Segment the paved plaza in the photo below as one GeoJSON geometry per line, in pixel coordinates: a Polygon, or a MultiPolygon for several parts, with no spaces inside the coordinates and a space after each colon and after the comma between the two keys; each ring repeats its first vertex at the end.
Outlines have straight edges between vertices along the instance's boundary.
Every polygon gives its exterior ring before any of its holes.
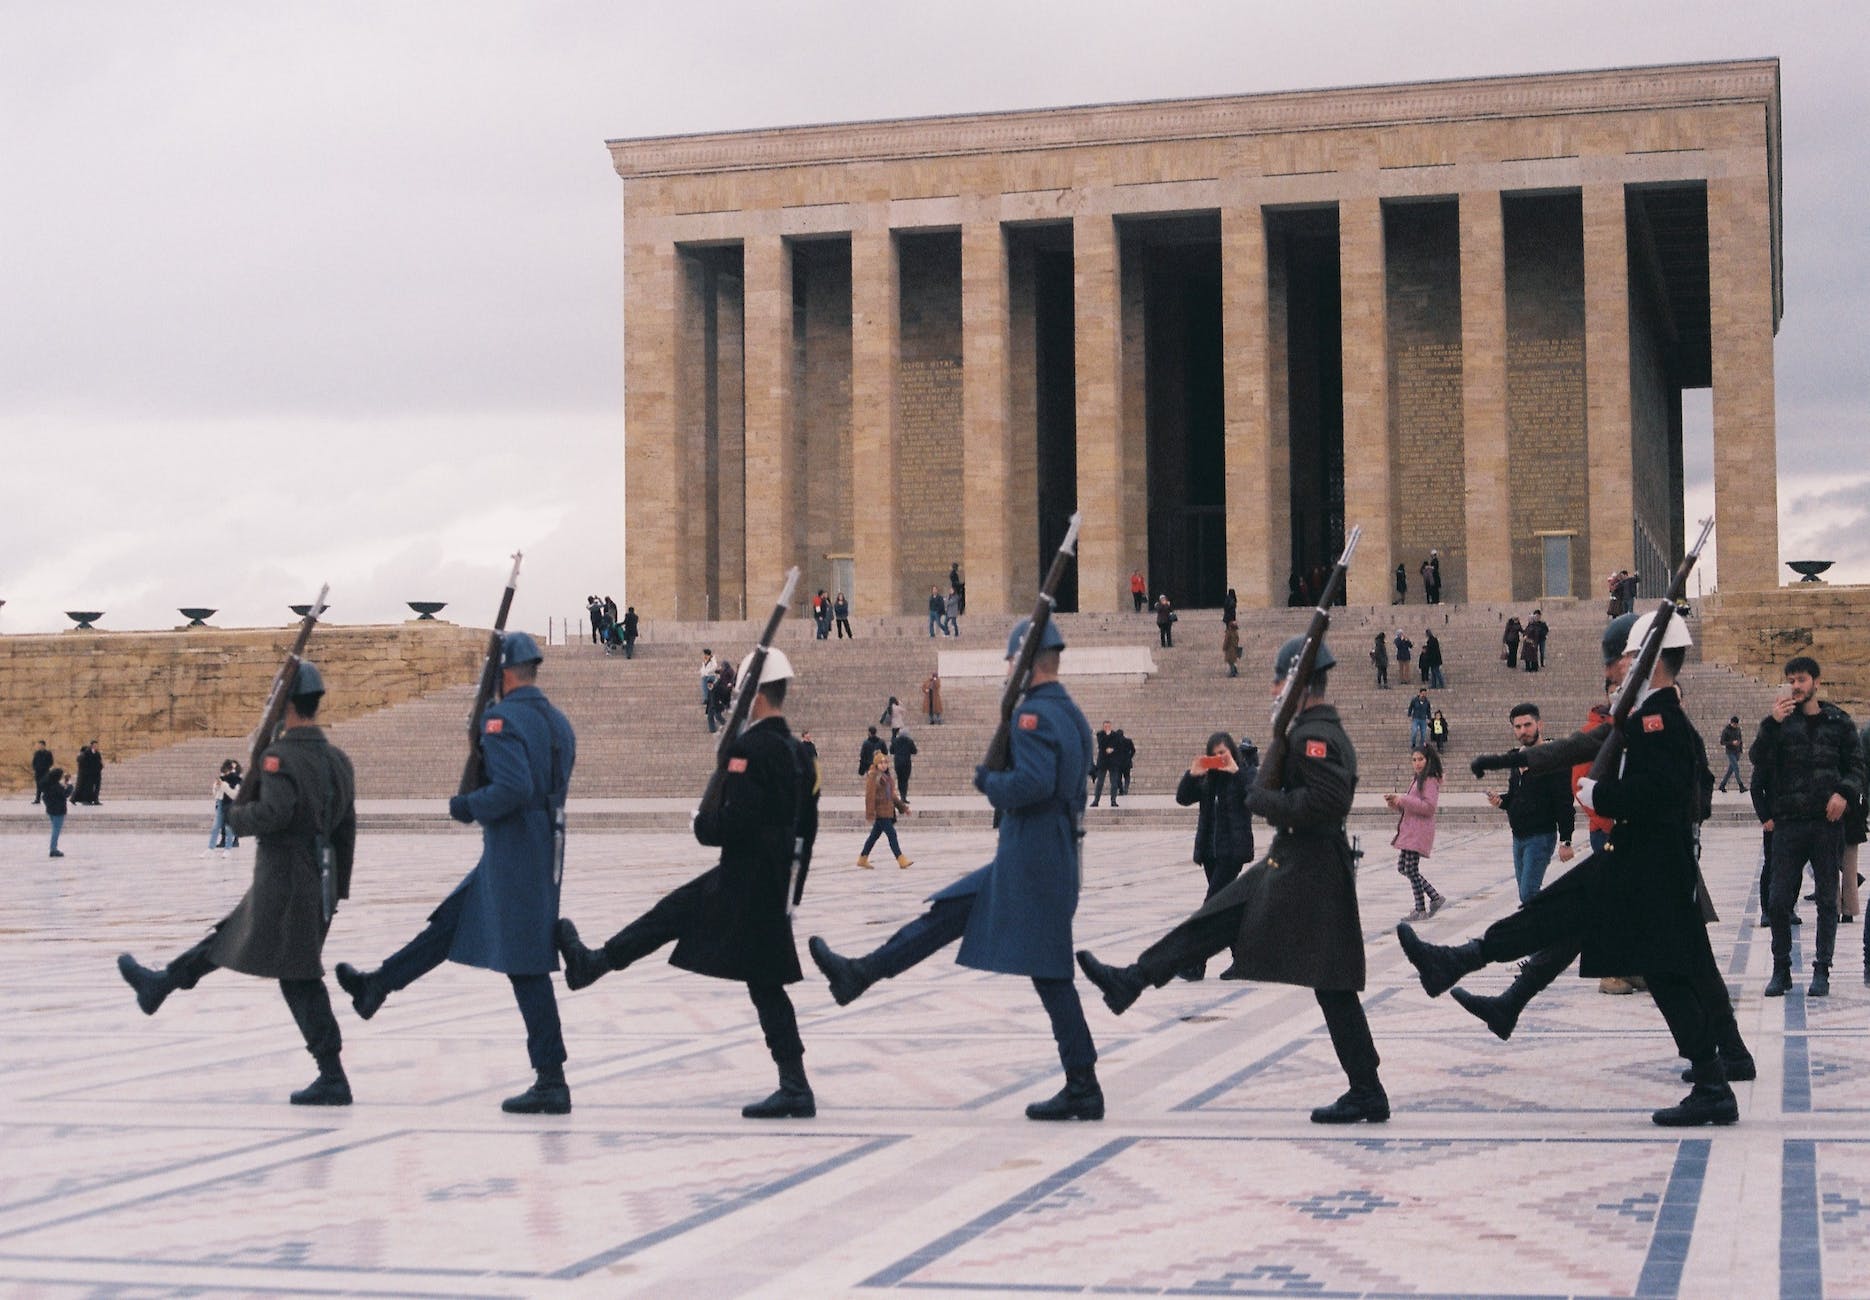
{"type": "MultiPolygon", "coordinates": [[[[562,998],[575,1109],[567,1118],[505,1117],[497,1103],[529,1079],[518,1012],[503,978],[449,965],[395,998],[366,1026],[338,999],[355,1107],[297,1110],[284,1097],[314,1074],[276,986],[219,972],[145,1020],[112,965],[123,948],[154,964],[193,941],[244,889],[252,851],[203,857],[205,833],[90,830],[74,817],[62,861],[48,862],[41,833],[0,836],[0,1293],[25,1296],[372,1295],[970,1296],[1032,1293],[1357,1296],[1870,1296],[1870,1010],[1855,925],[1840,928],[1838,993],[1827,1000],[1760,998],[1771,961],[1751,891],[1758,835],[1742,827],[1711,830],[1705,864],[1723,919],[1710,931],[1760,1067],[1735,1128],[1662,1131],[1647,1116],[1685,1091],[1663,1022],[1646,997],[1608,997],[1568,975],[1530,1008],[1511,1044],[1499,1043],[1449,999],[1427,1000],[1388,933],[1410,898],[1385,849],[1373,847],[1359,884],[1372,970],[1366,1000],[1396,1115],[1384,1126],[1321,1130],[1305,1114],[1344,1086],[1309,991],[1218,981],[1171,984],[1117,1019],[1086,991],[1111,1117],[1101,1124],[1033,1125],[1021,1108],[1055,1090],[1060,1068],[1030,984],[960,969],[948,952],[840,1010],[815,976],[795,989],[820,1114],[815,1121],[743,1122],[737,1107],[771,1089],[774,1074],[742,988],[672,970],[660,958],[562,998]]],[[[986,858],[987,831],[920,831],[902,823],[912,870],[853,870],[857,833],[826,834],[797,930],[861,952],[916,912],[921,896],[986,858]]],[[[1092,831],[1076,936],[1107,959],[1126,959],[1200,899],[1187,830],[1092,831]]],[[[353,898],[336,922],[326,960],[374,963],[411,935],[478,851],[473,830],[362,837],[353,898]]],[[[680,833],[575,833],[566,872],[565,913],[601,937],[704,864],[704,851],[680,833]]],[[[1453,941],[1513,906],[1507,832],[1448,827],[1427,875],[1457,903],[1424,931],[1453,941]]],[[[1489,970],[1475,986],[1498,989],[1510,972],[1489,970]]]]}

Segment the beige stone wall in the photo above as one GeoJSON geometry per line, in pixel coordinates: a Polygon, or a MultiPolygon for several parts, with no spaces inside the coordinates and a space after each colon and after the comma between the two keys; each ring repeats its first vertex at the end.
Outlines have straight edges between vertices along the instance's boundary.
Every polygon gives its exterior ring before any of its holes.
{"type": "Polygon", "coordinates": [[[1395,556],[1413,575],[1432,548],[1439,550],[1446,602],[1468,600],[1464,445],[1463,335],[1458,211],[1452,202],[1397,205],[1385,211],[1385,226],[1390,360],[1389,386],[1392,492],[1396,507],[1395,556]]]}
{"type": "MultiPolygon", "coordinates": [[[[295,628],[265,629],[68,633],[0,637],[0,755],[0,791],[30,788],[29,758],[35,741],[44,738],[68,773],[80,745],[97,738],[108,764],[196,736],[233,736],[249,733],[257,723],[271,682],[297,633],[295,628]]],[[[399,626],[320,627],[307,652],[325,676],[329,693],[320,715],[339,721],[475,679],[483,660],[488,633],[441,622],[413,622],[399,626]]]]}
{"type": "Polygon", "coordinates": [[[1870,720],[1870,640],[1864,633],[1870,626],[1870,586],[1837,586],[1795,583],[1770,591],[1724,591],[1702,603],[1700,633],[1704,655],[1770,682],[1780,681],[1785,660],[1806,653],[1820,662],[1824,695],[1850,711],[1861,724],[1870,720]]]}

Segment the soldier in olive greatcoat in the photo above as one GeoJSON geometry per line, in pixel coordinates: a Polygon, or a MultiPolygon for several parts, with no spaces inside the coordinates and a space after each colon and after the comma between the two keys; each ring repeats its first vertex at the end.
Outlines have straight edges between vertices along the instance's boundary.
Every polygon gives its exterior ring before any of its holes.
{"type": "Polygon", "coordinates": [[[329,742],[315,719],[325,688],[318,670],[308,662],[299,665],[287,703],[284,733],[264,753],[259,767],[245,778],[257,786],[257,796],[230,809],[228,819],[237,834],[258,836],[252,884],[239,905],[202,940],[159,970],[143,967],[127,952],[118,958],[119,972],[135,990],[139,1007],[152,1016],[171,992],[190,988],[217,967],[277,981],[320,1071],[316,1082],[289,1097],[297,1105],[349,1105],[353,1098],[341,1062],[341,1036],[323,980],[321,956],[336,900],[348,897],[355,837],[354,776],[350,758],[329,742]]]}
{"type": "MultiPolygon", "coordinates": [[[[1106,966],[1087,951],[1078,954],[1079,963],[1114,1013],[1122,1014],[1148,986],[1165,986],[1178,972],[1231,947],[1234,961],[1222,978],[1288,983],[1313,989],[1350,1088],[1336,1102],[1311,1112],[1314,1123],[1382,1122],[1389,1118],[1389,1102],[1378,1076],[1379,1061],[1359,995],[1365,985],[1365,958],[1357,903],[1352,851],[1344,830],[1357,779],[1357,757],[1335,708],[1324,700],[1329,670],[1337,662],[1326,646],[1320,644],[1308,695],[1289,727],[1283,780],[1278,791],[1256,785],[1247,795],[1247,808],[1276,828],[1268,856],[1212,895],[1196,912],[1125,967],[1106,966]]],[[[1274,666],[1274,685],[1282,684],[1305,639],[1295,636],[1281,647],[1274,666]]]]}

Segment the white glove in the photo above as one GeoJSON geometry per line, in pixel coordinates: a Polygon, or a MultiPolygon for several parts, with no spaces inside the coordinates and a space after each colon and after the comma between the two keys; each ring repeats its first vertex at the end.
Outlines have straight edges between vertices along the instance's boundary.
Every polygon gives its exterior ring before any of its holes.
{"type": "Polygon", "coordinates": [[[1577,789],[1577,800],[1585,809],[1595,812],[1594,799],[1594,793],[1597,782],[1587,777],[1580,780],[1577,789]]]}

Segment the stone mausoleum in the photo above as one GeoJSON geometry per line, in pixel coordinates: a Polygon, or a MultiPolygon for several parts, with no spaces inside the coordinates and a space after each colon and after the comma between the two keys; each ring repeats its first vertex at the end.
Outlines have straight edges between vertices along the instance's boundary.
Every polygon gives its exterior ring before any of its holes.
{"type": "Polygon", "coordinates": [[[1631,567],[1653,592],[1684,547],[1681,393],[1711,387],[1719,581],[1729,592],[1773,588],[1778,564],[1773,342],[1782,307],[1779,63],[1768,59],[620,140],[608,144],[623,185],[626,256],[626,575],[629,598],[647,618],[735,618],[763,613],[789,563],[803,567],[805,589],[846,589],[858,614],[915,612],[958,560],[973,610],[1025,609],[1074,508],[1084,513],[1078,565],[1063,607],[1102,612],[1127,604],[1131,570],[1182,605],[1216,605],[1230,585],[1248,607],[1285,603],[1289,575],[1334,559],[1349,521],[1365,529],[1348,590],[1352,603],[1387,602],[1394,568],[1440,551],[1446,600],[1601,597],[1603,574],[1631,567]]]}

